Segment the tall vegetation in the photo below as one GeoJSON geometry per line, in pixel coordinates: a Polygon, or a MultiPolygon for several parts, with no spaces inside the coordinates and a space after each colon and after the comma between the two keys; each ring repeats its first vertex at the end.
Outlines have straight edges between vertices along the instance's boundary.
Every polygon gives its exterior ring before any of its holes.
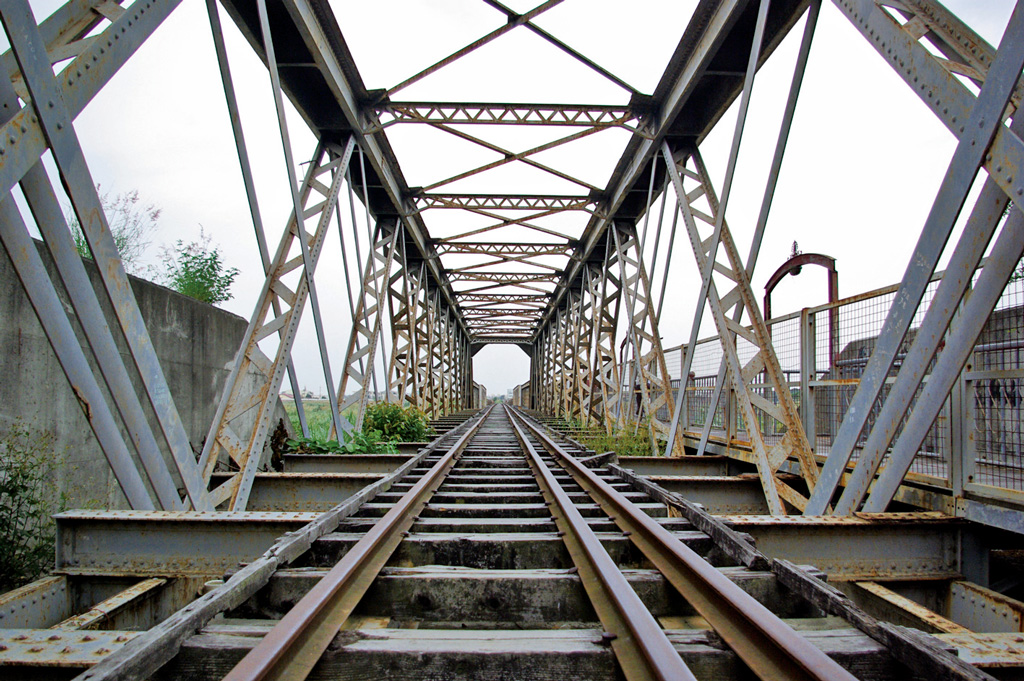
{"type": "Polygon", "coordinates": [[[38,578],[53,566],[55,553],[55,526],[51,515],[65,509],[64,496],[57,491],[57,472],[62,463],[62,457],[54,453],[52,436],[33,432],[16,422],[0,439],[0,548],[0,594],[38,578]]]}
{"type": "Polygon", "coordinates": [[[384,402],[376,402],[368,405],[365,412],[363,428],[364,432],[376,430],[380,432],[385,440],[396,442],[419,442],[427,440],[433,436],[433,432],[425,415],[415,407],[411,406],[403,408],[400,404],[384,402]]]}
{"type": "Polygon", "coordinates": [[[211,238],[201,229],[200,239],[186,244],[179,239],[173,248],[165,246],[162,252],[163,271],[162,280],[167,286],[185,295],[210,304],[215,304],[229,300],[233,297],[229,290],[240,271],[236,268],[226,268],[222,260],[219,247],[213,246],[211,238]]]}
{"type": "MultiPolygon", "coordinates": [[[[157,229],[162,210],[153,204],[143,203],[137,190],[116,194],[101,191],[99,183],[96,188],[112,235],[126,272],[157,281],[180,293],[210,304],[225,302],[233,297],[229,290],[240,270],[226,267],[219,249],[201,227],[199,239],[186,243],[180,239],[172,246],[163,246],[161,250],[161,269],[143,263],[143,256],[151,244],[150,236],[157,229]]],[[[92,260],[92,254],[80,224],[71,207],[66,205],[65,213],[79,255],[92,260]]]]}
{"type": "MultiPolygon", "coordinates": [[[[289,440],[285,443],[294,453],[320,454],[327,453],[347,454],[366,453],[397,453],[396,442],[418,442],[432,438],[434,434],[425,415],[414,407],[403,408],[399,405],[382,402],[367,405],[361,430],[346,434],[339,440],[329,438],[332,426],[329,410],[318,409],[316,404],[307,404],[305,409],[310,437],[297,437],[289,440]]],[[[291,408],[287,407],[294,431],[298,431],[298,420],[291,408]]],[[[350,421],[354,414],[348,413],[350,421]]]]}
{"type": "MultiPolygon", "coordinates": [[[[142,275],[147,269],[142,262],[142,257],[150,245],[150,236],[156,230],[162,210],[153,204],[143,204],[137,189],[117,194],[102,191],[98,183],[96,187],[113,238],[121,257],[124,268],[128,273],[138,276],[142,275]]],[[[92,259],[92,254],[79,221],[70,206],[66,206],[64,210],[72,233],[76,249],[81,257],[92,259]]]]}

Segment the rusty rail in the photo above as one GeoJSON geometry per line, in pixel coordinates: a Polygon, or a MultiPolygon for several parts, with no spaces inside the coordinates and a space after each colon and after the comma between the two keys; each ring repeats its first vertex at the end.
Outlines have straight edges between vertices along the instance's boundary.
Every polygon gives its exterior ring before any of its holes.
{"type": "Polygon", "coordinates": [[[574,504],[530,442],[522,426],[539,433],[505,405],[511,424],[548,503],[557,526],[575,565],[584,587],[602,624],[605,628],[612,648],[628,681],[652,679],[695,680],[694,676],[678,654],[662,629],[613,561],[574,504]]]}
{"type": "Polygon", "coordinates": [[[476,420],[434,465],[343,558],[227,675],[223,681],[255,681],[285,679],[305,679],[379,573],[432,495],[491,411],[493,405],[481,413],[476,420]]]}
{"type": "Polygon", "coordinates": [[[560,446],[534,421],[514,408],[509,410],[541,442],[543,446],[624,532],[665,577],[760,679],[782,679],[832,681],[853,681],[854,677],[693,551],[674,538],[669,532],[560,446]]]}

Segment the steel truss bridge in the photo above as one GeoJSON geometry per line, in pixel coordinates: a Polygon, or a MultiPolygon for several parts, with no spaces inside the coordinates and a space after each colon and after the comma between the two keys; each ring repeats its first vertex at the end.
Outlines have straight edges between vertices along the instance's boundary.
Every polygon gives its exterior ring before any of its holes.
{"type": "Polygon", "coordinates": [[[1004,531],[1024,533],[1024,481],[1016,387],[1024,377],[1017,353],[982,363],[982,353],[1018,349],[1024,323],[1006,302],[1024,247],[1024,122],[1016,117],[1024,57],[1024,10],[1017,6],[997,48],[934,0],[838,0],[833,4],[958,141],[902,280],[891,292],[884,321],[853,358],[839,323],[858,300],[842,301],[792,317],[767,320],[752,284],[821,8],[820,0],[707,0],[699,2],[653,92],[642,92],[537,24],[560,0],[549,0],[524,13],[484,0],[505,17],[496,29],[389,88],[368,90],[329,3],[318,0],[207,0],[218,62],[265,279],[201,452],[193,451],[121,262],[76,129],[74,120],[178,5],[178,0],[71,0],[38,24],[25,0],[0,0],[0,18],[12,49],[3,56],[0,239],[132,511],[251,511],[258,477],[266,468],[275,408],[286,382],[299,394],[293,359],[301,317],[313,318],[324,377],[334,386],[331,360],[342,363],[336,390],[328,391],[334,433],[360,429],[367,403],[382,392],[437,419],[485,406],[485,389],[473,380],[472,356],[489,343],[517,344],[530,358],[530,379],[515,390],[516,405],[607,433],[648,428],[654,456],[722,455],[748,466],[766,514],[834,520],[911,508],[959,516],[1004,531]],[[530,32],[629,94],[628,104],[406,101],[404,90],[515,30],[530,32]],[[224,11],[269,71],[287,167],[292,214],[278,237],[263,224],[221,28],[224,11]],[[799,47],[768,173],[750,243],[738,243],[725,217],[758,71],[792,32],[799,47]],[[388,135],[401,126],[421,126],[501,157],[422,186],[410,186],[388,135]],[[344,256],[360,263],[362,280],[350,282],[352,326],[346,339],[326,336],[315,274],[335,224],[344,256]],[[671,259],[689,252],[701,276],[688,340],[665,348],[659,328],[671,259]],[[562,170],[543,153],[610,130],[629,136],[606,184],[599,186],[562,170]],[[42,162],[49,154],[99,269],[102,286],[94,290],[78,257],[54,185],[42,162]],[[701,147],[731,106],[737,111],[722,183],[712,180],[701,147]],[[529,194],[502,191],[501,170],[522,165],[576,191],[529,194]],[[559,134],[522,151],[492,143],[482,131],[500,126],[552,127],[559,134]],[[285,116],[286,97],[317,139],[307,158],[295,159],[285,116]],[[787,323],[800,340],[798,362],[780,361],[777,338],[787,323]],[[29,223],[36,225],[56,265],[52,280],[31,240],[29,223]],[[985,449],[999,412],[999,433],[1016,432],[1016,449],[985,449]],[[939,261],[964,209],[967,223],[940,277],[939,261]],[[939,466],[926,468],[937,426],[948,430],[939,466]],[[369,229],[369,253],[358,252],[356,205],[369,229]],[[57,289],[65,288],[86,342],[80,343],[57,289]],[[462,194],[454,189],[471,177],[494,191],[462,194]],[[1014,338],[985,336],[997,313],[1014,338]],[[714,323],[713,339],[700,336],[706,311],[714,323]],[[977,178],[984,179],[975,203],[967,201],[977,178]],[[11,196],[19,187],[31,219],[11,196]],[[129,356],[116,350],[123,336],[129,356]]]}

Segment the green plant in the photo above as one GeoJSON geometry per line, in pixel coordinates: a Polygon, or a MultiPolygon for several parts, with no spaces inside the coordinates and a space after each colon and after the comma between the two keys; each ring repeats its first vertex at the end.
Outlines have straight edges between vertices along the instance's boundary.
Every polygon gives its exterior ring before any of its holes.
{"type": "MultiPolygon", "coordinates": [[[[112,196],[109,192],[101,193],[101,186],[97,183],[96,188],[110,230],[126,271],[138,275],[146,269],[140,263],[141,257],[151,243],[147,238],[156,228],[162,210],[152,204],[141,205],[138,189],[112,196]]],[[[80,224],[71,206],[67,205],[64,210],[78,252],[81,257],[92,259],[92,254],[80,224]]]]}
{"type": "Polygon", "coordinates": [[[393,442],[417,442],[429,439],[433,436],[433,431],[429,426],[427,418],[423,413],[413,406],[405,407],[395,403],[381,402],[376,402],[368,405],[365,411],[363,425],[363,432],[380,431],[384,439],[393,442]]]}
{"type": "Polygon", "coordinates": [[[214,304],[229,300],[233,297],[229,289],[239,272],[237,268],[225,268],[222,262],[219,247],[211,246],[212,239],[201,230],[199,240],[186,244],[182,240],[178,240],[173,248],[165,247],[162,252],[162,259],[164,266],[163,281],[169,287],[183,294],[207,303],[214,304]]]}
{"type": "Polygon", "coordinates": [[[0,592],[4,592],[36,579],[53,566],[55,546],[55,525],[51,516],[64,509],[65,499],[56,489],[57,471],[63,461],[53,451],[53,438],[48,434],[37,434],[17,423],[0,439],[0,547],[0,592]]]}
{"type": "Polygon", "coordinates": [[[392,443],[383,439],[380,431],[359,432],[355,431],[344,436],[344,444],[336,440],[317,439],[313,437],[289,439],[286,443],[295,453],[304,454],[395,454],[397,450],[392,443]]]}
{"type": "Polygon", "coordinates": [[[602,433],[598,435],[581,435],[577,438],[584,444],[598,453],[613,451],[620,456],[652,456],[652,449],[649,430],[645,424],[640,424],[635,433],[629,428],[618,431],[612,435],[602,433]]]}

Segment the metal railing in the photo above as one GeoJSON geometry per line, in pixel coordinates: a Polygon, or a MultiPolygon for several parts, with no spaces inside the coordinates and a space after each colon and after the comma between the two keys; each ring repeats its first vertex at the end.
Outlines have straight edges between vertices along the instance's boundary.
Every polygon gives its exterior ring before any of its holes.
{"type": "MultiPolygon", "coordinates": [[[[907,478],[952,491],[956,497],[968,492],[979,498],[1024,504],[1024,328],[1024,278],[1009,282],[976,344],[974,351],[917,453],[907,478]]],[[[822,460],[828,455],[899,285],[895,285],[768,320],[777,357],[789,380],[789,388],[800,409],[803,425],[814,452],[822,460]]],[[[692,437],[712,418],[712,442],[742,448],[747,438],[746,425],[735,406],[731,391],[726,390],[713,413],[708,413],[723,352],[718,336],[699,341],[685,389],[687,400],[680,427],[692,437]]],[[[934,276],[886,382],[891,385],[943,275],[934,276]]],[[[665,349],[667,364],[677,399],[684,345],[665,349]]],[[[859,439],[862,445],[889,390],[883,390],[859,439]]],[[[765,416],[760,426],[768,442],[782,435],[772,431],[777,422],[765,416]]],[[[741,362],[747,361],[755,350],[740,337],[737,346],[741,362]]],[[[762,395],[771,400],[774,394],[766,387],[762,395]]]]}

